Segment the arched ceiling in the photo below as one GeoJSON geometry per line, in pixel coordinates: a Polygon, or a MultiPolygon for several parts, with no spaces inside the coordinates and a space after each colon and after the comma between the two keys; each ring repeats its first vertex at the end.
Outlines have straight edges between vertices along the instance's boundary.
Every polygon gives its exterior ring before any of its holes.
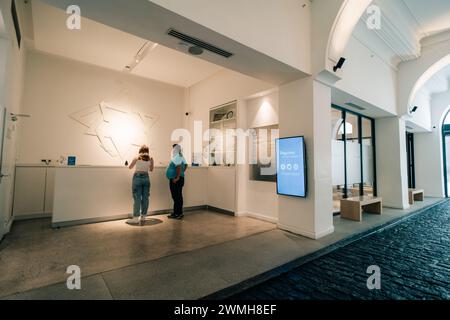
{"type": "Polygon", "coordinates": [[[430,97],[437,94],[448,91],[450,88],[450,65],[448,65],[438,71],[427,81],[424,84],[418,91],[417,95],[426,95],[430,97]]]}
{"type": "Polygon", "coordinates": [[[356,38],[393,67],[396,68],[398,63],[418,58],[421,53],[421,43],[426,38],[443,32],[450,31],[450,0],[374,0],[371,4],[379,7],[381,14],[381,28],[372,30],[368,28],[366,22],[371,13],[364,14],[357,26],[353,34],[356,38]]]}

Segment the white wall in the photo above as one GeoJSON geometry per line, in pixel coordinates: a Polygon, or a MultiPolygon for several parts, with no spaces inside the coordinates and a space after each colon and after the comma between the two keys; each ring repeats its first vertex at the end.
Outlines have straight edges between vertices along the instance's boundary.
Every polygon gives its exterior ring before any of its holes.
{"type": "Polygon", "coordinates": [[[209,167],[207,171],[207,176],[206,181],[202,182],[207,185],[207,200],[206,204],[209,206],[229,211],[230,212],[236,212],[236,171],[234,167],[209,167]]]}
{"type": "MultiPolygon", "coordinates": [[[[414,99],[415,95],[421,88],[434,74],[447,65],[450,60],[450,39],[441,39],[441,36],[445,36],[447,34],[443,33],[422,40],[422,50],[420,58],[400,63],[398,67],[398,115],[403,115],[408,114],[408,111],[412,104],[410,100],[414,99]]],[[[416,115],[415,115],[411,121],[421,125],[423,120],[416,115]]],[[[428,121],[423,129],[430,130],[431,128],[430,122],[428,121]]]]}
{"type": "MultiPolygon", "coordinates": [[[[246,210],[247,215],[256,217],[274,222],[278,222],[278,197],[275,182],[271,182],[253,181],[249,179],[249,171],[246,172],[246,210]]],[[[254,128],[270,126],[279,124],[279,101],[278,90],[266,95],[246,101],[247,121],[247,128],[254,128]]]]}
{"type": "Polygon", "coordinates": [[[406,153],[406,144],[405,121],[396,117],[377,119],[375,123],[377,148],[376,152],[377,154],[376,160],[378,195],[383,198],[383,205],[394,208],[405,209],[409,207],[408,198],[407,164],[406,153]]]}
{"type": "Polygon", "coordinates": [[[3,104],[4,102],[6,73],[7,65],[7,59],[9,51],[10,43],[8,40],[0,38],[0,91],[0,100],[3,104]]]}
{"type": "MultiPolygon", "coordinates": [[[[222,70],[210,77],[192,86],[186,90],[186,98],[184,114],[188,112],[189,116],[183,116],[183,125],[194,137],[194,122],[201,122],[204,133],[209,127],[209,113],[210,109],[236,100],[242,100],[256,93],[274,88],[273,86],[264,82],[230,70],[222,70]]],[[[246,122],[242,123],[244,117],[238,116],[238,127],[244,127],[246,122]]],[[[238,103],[238,113],[242,112],[240,103],[238,103]]],[[[191,155],[185,154],[189,163],[191,155]]]]}
{"type": "Polygon", "coordinates": [[[260,0],[229,0],[225,1],[219,0],[150,0],[153,2],[217,32],[300,70],[309,73],[311,69],[310,45],[311,31],[310,23],[311,9],[308,1],[290,0],[265,0],[262,6],[260,0]]]}
{"type": "Polygon", "coordinates": [[[303,79],[281,86],[279,91],[280,99],[279,113],[280,121],[280,137],[296,136],[301,135],[305,137],[307,154],[307,164],[308,195],[306,199],[279,196],[279,224],[280,228],[315,239],[323,237],[334,231],[333,223],[331,155],[331,92],[330,88],[310,78],[303,79]]]}
{"type": "Polygon", "coordinates": [[[396,93],[397,83],[396,71],[387,64],[363,45],[355,38],[351,37],[345,51],[344,57],[347,59],[342,70],[342,79],[335,84],[336,87],[385,111],[393,115],[397,115],[396,102],[397,97],[396,93]]]}
{"type": "Polygon", "coordinates": [[[417,92],[417,93],[411,106],[419,106],[416,112],[412,114],[412,118],[408,122],[416,129],[418,125],[418,128],[424,130],[431,130],[431,123],[432,125],[431,116],[430,96],[425,88],[423,88],[417,92]]]}
{"type": "MultiPolygon", "coordinates": [[[[170,158],[171,143],[170,138],[173,130],[182,126],[181,114],[183,107],[184,89],[182,88],[94,66],[36,52],[30,52],[27,61],[26,84],[23,105],[23,113],[32,114],[31,118],[23,120],[23,132],[19,163],[39,163],[41,159],[58,159],[61,155],[66,156],[72,155],[77,156],[77,164],[104,165],[122,165],[126,160],[119,157],[112,157],[100,147],[98,139],[94,136],[84,135],[88,128],[70,118],[69,115],[85,108],[95,106],[104,101],[131,111],[158,115],[159,119],[149,131],[147,142],[155,159],[156,165],[165,164],[170,158]]],[[[125,159],[129,161],[137,151],[137,147],[132,147],[125,159]]]]}
{"type": "MultiPolygon", "coordinates": [[[[273,93],[266,98],[270,100],[274,108],[267,119],[263,114],[258,114],[258,99],[246,101],[247,98],[261,92],[273,89],[273,85],[268,84],[250,77],[228,70],[224,70],[201,82],[191,87],[187,91],[187,97],[186,110],[190,115],[184,119],[184,126],[193,134],[194,121],[201,121],[203,125],[203,132],[209,128],[209,109],[234,100],[238,100],[238,127],[245,129],[249,127],[277,123],[278,101],[277,95],[273,93]]],[[[238,165],[236,168],[236,194],[235,198],[236,206],[236,211],[238,215],[251,215],[272,221],[276,219],[278,210],[276,206],[276,192],[274,184],[249,181],[248,165],[238,165]]]]}
{"type": "Polygon", "coordinates": [[[204,130],[208,129],[209,125],[209,110],[214,107],[224,104],[231,101],[244,99],[259,92],[272,89],[273,85],[264,82],[230,70],[222,70],[216,74],[196,84],[188,89],[188,102],[186,106],[189,116],[184,118],[184,127],[193,132],[194,121],[202,121],[204,130]]]}
{"type": "MultiPolygon", "coordinates": [[[[6,108],[8,113],[21,113],[21,108],[23,84],[25,65],[26,50],[24,42],[22,40],[22,49],[19,50],[15,35],[13,23],[10,12],[11,4],[10,0],[0,1],[0,10],[3,15],[7,39],[0,39],[0,105],[6,108]]],[[[2,179],[0,186],[0,239],[2,236],[3,231],[8,232],[12,221],[11,217],[14,177],[14,167],[16,158],[19,135],[19,128],[17,124],[8,121],[6,130],[7,132],[5,140],[3,166],[2,173],[9,176],[2,179]]],[[[23,2],[16,2],[19,19],[22,23],[23,2]]]]}
{"type": "Polygon", "coordinates": [[[431,132],[421,133],[415,134],[416,187],[424,190],[426,196],[437,197],[445,197],[444,184],[444,171],[442,143],[442,121],[450,105],[450,91],[433,96],[431,103],[431,132]]]}

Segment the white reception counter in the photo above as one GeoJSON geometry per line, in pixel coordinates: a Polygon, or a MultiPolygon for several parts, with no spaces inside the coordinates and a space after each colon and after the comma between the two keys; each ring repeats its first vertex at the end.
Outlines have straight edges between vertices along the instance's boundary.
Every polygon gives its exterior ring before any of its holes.
{"type": "MultiPolygon", "coordinates": [[[[123,167],[100,167],[92,166],[86,167],[78,166],[76,167],[56,167],[54,185],[54,196],[52,222],[54,226],[62,226],[124,218],[131,214],[133,202],[131,191],[131,182],[133,171],[123,167]]],[[[207,168],[189,168],[184,191],[184,200],[186,209],[206,206],[207,168]]],[[[168,185],[168,181],[165,176],[165,168],[157,167],[150,175],[151,189],[149,213],[160,213],[168,211],[173,206],[168,185]]]]}
{"type": "MultiPolygon", "coordinates": [[[[17,164],[16,169],[16,178],[14,194],[14,219],[23,219],[52,217],[53,226],[57,227],[125,218],[131,214],[133,202],[131,190],[131,183],[133,171],[125,167],[97,166],[49,166],[38,164],[17,164]]],[[[186,176],[186,182],[184,190],[184,207],[188,210],[208,207],[223,210],[227,212],[236,212],[236,172],[235,167],[189,167],[186,176]]],[[[149,214],[155,214],[169,212],[173,205],[169,190],[168,181],[165,176],[165,168],[158,167],[150,174],[151,184],[151,189],[149,214]]]]}

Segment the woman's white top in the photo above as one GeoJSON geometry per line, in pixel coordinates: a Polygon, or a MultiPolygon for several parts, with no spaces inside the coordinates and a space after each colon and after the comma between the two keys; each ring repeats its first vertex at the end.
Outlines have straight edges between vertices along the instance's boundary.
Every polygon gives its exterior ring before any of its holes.
{"type": "Polygon", "coordinates": [[[135,167],[135,171],[138,172],[148,172],[150,169],[151,161],[137,160],[135,167]]]}

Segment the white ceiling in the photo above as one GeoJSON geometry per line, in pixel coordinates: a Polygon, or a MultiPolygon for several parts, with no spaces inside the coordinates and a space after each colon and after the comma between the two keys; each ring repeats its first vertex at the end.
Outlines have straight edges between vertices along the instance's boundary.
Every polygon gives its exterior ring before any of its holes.
{"type": "Polygon", "coordinates": [[[447,91],[449,90],[450,76],[450,65],[448,65],[442,69],[435,74],[424,84],[423,89],[426,90],[429,95],[432,95],[447,91]]]}
{"type": "MultiPolygon", "coordinates": [[[[400,0],[409,10],[409,14],[411,14],[418,23],[418,27],[419,37],[421,38],[433,35],[450,29],[450,0],[400,0]]],[[[390,0],[383,0],[386,1],[397,2],[390,0]]]]}
{"type": "MultiPolygon", "coordinates": [[[[69,30],[66,25],[67,14],[61,10],[43,3],[38,0],[32,0],[32,9],[34,36],[34,46],[37,50],[115,70],[121,71],[134,60],[135,55],[147,40],[132,35],[88,19],[82,17],[81,30],[69,30]]],[[[166,47],[159,45],[151,51],[131,73],[140,76],[184,87],[188,87],[220,71],[222,67],[166,47]]]]}
{"type": "Polygon", "coordinates": [[[366,22],[372,13],[366,13],[361,19],[354,32],[353,36],[369,48],[387,63],[395,69],[400,62],[418,58],[421,53],[421,41],[430,36],[450,30],[450,0],[374,0],[372,4],[378,6],[381,11],[381,28],[373,30],[367,28],[366,22]]]}
{"type": "Polygon", "coordinates": [[[358,98],[357,97],[335,87],[332,87],[331,90],[332,103],[343,108],[347,109],[372,118],[380,118],[392,116],[391,114],[378,107],[363,100],[358,98]],[[355,108],[347,103],[352,103],[360,108],[355,108]]]}

